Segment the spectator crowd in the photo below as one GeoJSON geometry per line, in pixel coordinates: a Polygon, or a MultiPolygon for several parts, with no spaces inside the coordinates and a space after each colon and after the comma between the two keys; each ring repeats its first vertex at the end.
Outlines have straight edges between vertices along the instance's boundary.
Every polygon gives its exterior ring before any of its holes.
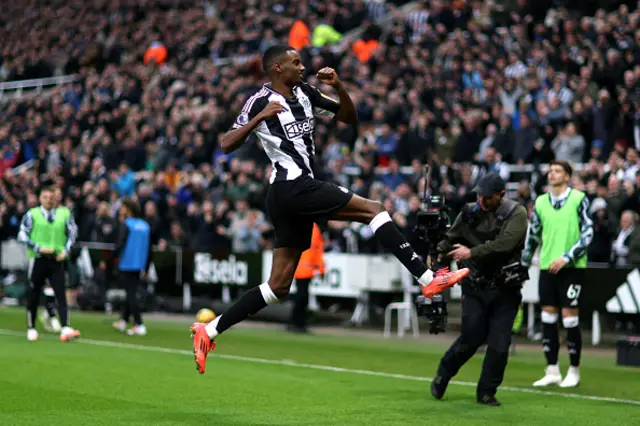
{"type": "MultiPolygon", "coordinates": [[[[0,19],[0,82],[72,74],[77,79],[39,94],[15,99],[0,98],[0,240],[15,238],[23,212],[37,204],[38,187],[52,182],[63,188],[64,200],[78,219],[80,241],[115,242],[116,214],[123,196],[139,200],[159,249],[258,251],[271,245],[272,233],[263,203],[271,166],[258,141],[252,139],[235,154],[224,155],[217,142],[234,120],[249,92],[265,82],[259,57],[272,44],[282,42],[299,46],[307,67],[306,81],[320,86],[314,74],[325,65],[335,68],[355,101],[360,121],[356,127],[324,121],[316,124],[316,176],[351,188],[354,192],[383,202],[401,228],[409,233],[414,225],[424,183],[422,165],[430,162],[432,190],[442,193],[455,212],[475,197],[471,191],[479,175],[494,170],[514,185],[514,195],[529,209],[536,195],[544,190],[544,164],[553,159],[567,160],[580,167],[572,186],[588,192],[597,235],[590,249],[592,260],[640,264],[640,228],[636,228],[640,204],[640,10],[635,2],[605,1],[595,10],[592,2],[455,0],[418,1],[406,8],[401,1],[331,0],[272,1],[132,0],[10,1],[0,19]]],[[[329,250],[375,252],[382,251],[367,228],[330,222],[326,227],[329,250]]]]}

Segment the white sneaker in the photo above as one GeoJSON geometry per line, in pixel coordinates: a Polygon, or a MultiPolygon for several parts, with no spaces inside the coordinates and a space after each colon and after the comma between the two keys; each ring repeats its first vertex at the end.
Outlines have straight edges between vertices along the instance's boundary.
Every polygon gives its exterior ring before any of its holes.
{"type": "Polygon", "coordinates": [[[580,376],[579,367],[570,366],[566,376],[560,385],[561,388],[565,388],[576,387],[580,384],[580,376]]]}
{"type": "Polygon", "coordinates": [[[51,330],[55,333],[60,333],[62,328],[59,319],[56,317],[50,319],[50,324],[51,330]]]}
{"type": "Polygon", "coordinates": [[[115,329],[121,332],[125,332],[126,330],[127,324],[124,320],[120,319],[121,320],[116,321],[112,324],[115,329]]]}
{"type": "Polygon", "coordinates": [[[540,387],[554,385],[558,385],[562,382],[562,378],[559,367],[558,365],[548,365],[545,371],[545,376],[541,379],[533,383],[533,387],[540,387]]]}
{"type": "Polygon", "coordinates": [[[67,326],[62,328],[60,335],[60,341],[63,342],[68,342],[74,340],[80,336],[80,332],[70,327],[67,326]]]}
{"type": "Polygon", "coordinates": [[[136,325],[128,330],[127,329],[127,334],[131,336],[133,335],[144,336],[147,334],[146,326],[142,325],[136,325]]]}
{"type": "Polygon", "coordinates": [[[39,335],[36,329],[32,328],[30,329],[28,329],[27,336],[28,341],[37,341],[39,336],[39,335]]]}

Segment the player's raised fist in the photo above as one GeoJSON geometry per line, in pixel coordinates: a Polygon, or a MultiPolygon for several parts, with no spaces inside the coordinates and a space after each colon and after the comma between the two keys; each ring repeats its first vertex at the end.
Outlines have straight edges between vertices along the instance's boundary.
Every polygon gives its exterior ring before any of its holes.
{"type": "Polygon", "coordinates": [[[339,83],[339,79],[335,70],[329,67],[325,67],[318,71],[317,76],[318,80],[325,84],[335,87],[339,83]]]}
{"type": "Polygon", "coordinates": [[[270,118],[274,117],[278,114],[283,111],[283,107],[280,102],[275,101],[271,101],[262,111],[261,114],[263,118],[270,118]]]}

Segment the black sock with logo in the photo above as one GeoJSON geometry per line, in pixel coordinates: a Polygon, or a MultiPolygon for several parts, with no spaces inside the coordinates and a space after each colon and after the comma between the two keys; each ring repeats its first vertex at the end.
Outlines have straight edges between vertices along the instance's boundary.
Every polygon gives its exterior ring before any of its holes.
{"type": "Polygon", "coordinates": [[[384,212],[379,214],[371,221],[370,226],[381,243],[394,254],[394,255],[416,278],[420,278],[428,269],[423,261],[416,253],[413,248],[404,236],[392,221],[388,213],[384,212]]]}
{"type": "Polygon", "coordinates": [[[555,322],[553,323],[543,323],[543,347],[545,356],[547,360],[547,365],[557,365],[558,361],[559,345],[559,337],[558,326],[555,322]]]}
{"type": "Polygon", "coordinates": [[[580,363],[581,352],[582,346],[582,337],[580,327],[576,326],[567,329],[567,343],[571,366],[578,367],[580,363]]]}

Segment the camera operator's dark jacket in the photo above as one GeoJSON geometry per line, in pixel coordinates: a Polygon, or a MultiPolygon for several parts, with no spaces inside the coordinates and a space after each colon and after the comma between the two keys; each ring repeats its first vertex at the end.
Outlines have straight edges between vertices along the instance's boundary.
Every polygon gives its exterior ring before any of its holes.
{"type": "Polygon", "coordinates": [[[481,275],[489,279],[495,276],[502,267],[519,261],[523,250],[528,226],[528,221],[526,209],[513,200],[504,199],[501,205],[496,212],[485,212],[475,203],[469,203],[465,205],[453,224],[446,234],[446,238],[438,243],[438,252],[443,254],[446,261],[450,259],[445,255],[453,250],[455,244],[461,244],[471,249],[471,259],[459,263],[459,267],[469,267],[472,272],[470,277],[477,277],[481,275]]]}

